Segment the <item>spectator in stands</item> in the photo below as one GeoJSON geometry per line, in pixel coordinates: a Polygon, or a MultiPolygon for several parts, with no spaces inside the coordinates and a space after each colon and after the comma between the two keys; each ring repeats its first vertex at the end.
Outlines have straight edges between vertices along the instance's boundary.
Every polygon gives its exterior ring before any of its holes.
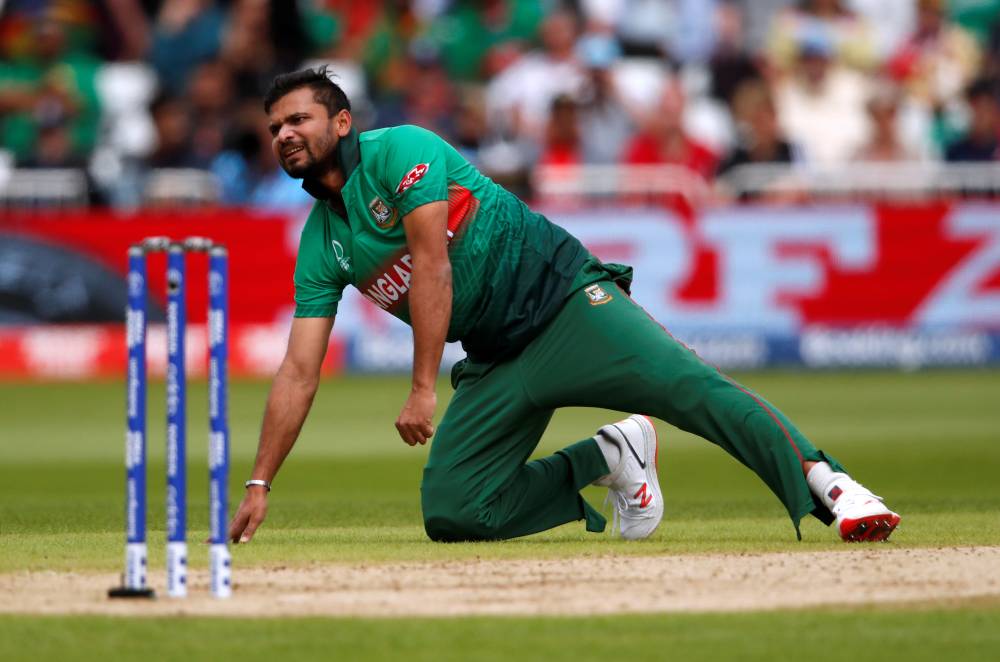
{"type": "Polygon", "coordinates": [[[180,97],[162,93],[152,103],[150,109],[156,131],[156,146],[148,160],[148,165],[152,168],[194,168],[205,167],[209,164],[199,160],[191,148],[192,124],[189,108],[180,97]]]}
{"type": "Polygon", "coordinates": [[[970,34],[947,20],[945,0],[917,0],[917,27],[887,65],[890,74],[904,85],[912,97],[930,109],[941,111],[950,99],[958,98],[975,76],[980,66],[981,54],[979,46],[970,34]]]}
{"type": "Polygon", "coordinates": [[[987,44],[992,33],[1000,24],[1000,0],[954,0],[947,3],[949,19],[952,23],[964,29],[969,33],[981,44],[987,44]]]}
{"type": "Polygon", "coordinates": [[[545,143],[538,165],[580,165],[582,161],[582,153],[576,101],[568,95],[560,95],[553,100],[550,114],[545,131],[545,143]]]}
{"type": "MultiPolygon", "coordinates": [[[[445,14],[429,26],[429,37],[440,49],[445,67],[451,79],[464,82],[492,77],[500,71],[499,67],[508,62],[512,53],[524,50],[534,41],[543,18],[543,6],[536,0],[456,0],[445,14]]],[[[550,99],[546,99],[542,115],[546,113],[550,99]]]]}
{"type": "Polygon", "coordinates": [[[799,56],[795,71],[780,81],[775,94],[780,125],[790,140],[802,149],[804,159],[810,162],[829,164],[844,163],[855,153],[867,135],[867,118],[865,114],[865,105],[870,95],[869,80],[858,73],[837,64],[834,58],[834,44],[824,28],[801,32],[799,39],[799,56]]]}
{"type": "MultiPolygon", "coordinates": [[[[382,3],[363,3],[378,7],[376,13],[363,21],[357,21],[355,29],[364,33],[363,37],[353,36],[350,44],[344,44],[344,52],[350,54],[352,50],[358,49],[364,72],[376,105],[397,103],[405,84],[406,66],[410,43],[420,33],[421,27],[411,2],[393,1],[382,3]],[[363,43],[360,48],[354,45],[355,41],[363,43]]],[[[336,48],[335,53],[340,54],[342,49],[336,48]]]]}
{"type": "Polygon", "coordinates": [[[236,97],[232,72],[222,60],[213,60],[198,65],[194,70],[188,82],[184,97],[189,107],[189,114],[196,119],[192,128],[191,146],[195,163],[210,164],[223,149],[227,134],[232,123],[231,115],[236,97]]]}
{"type": "Polygon", "coordinates": [[[739,166],[764,163],[777,164],[790,164],[797,160],[797,150],[784,137],[779,126],[773,98],[766,84],[760,80],[751,80],[742,84],[733,95],[733,111],[738,131],[739,141],[736,147],[720,165],[719,172],[723,174],[739,166]]]}
{"type": "Polygon", "coordinates": [[[624,164],[631,166],[660,165],[677,167],[675,171],[658,175],[652,183],[663,192],[657,193],[652,191],[652,201],[686,216],[692,212],[691,201],[707,189],[706,184],[712,181],[717,167],[717,156],[713,151],[686,133],[683,124],[685,98],[680,83],[674,78],[665,83],[658,103],[640,116],[640,131],[630,142],[624,154],[624,164]]]}
{"type": "Polygon", "coordinates": [[[234,0],[225,21],[220,53],[221,58],[233,73],[240,96],[259,98],[277,74],[298,68],[305,56],[308,42],[303,30],[297,2],[286,0],[234,0]]]}
{"type": "Polygon", "coordinates": [[[482,165],[480,152],[487,140],[488,130],[482,86],[469,84],[458,89],[458,104],[456,109],[454,145],[461,154],[474,165],[482,170],[482,165]]]}
{"type": "Polygon", "coordinates": [[[302,16],[302,28],[312,51],[319,57],[362,62],[373,32],[376,25],[383,15],[384,3],[378,2],[358,2],[354,0],[325,0],[321,2],[301,2],[297,4],[302,16]]]}
{"type": "Polygon", "coordinates": [[[984,61],[981,70],[982,75],[996,79],[1000,79],[1000,20],[993,28],[986,43],[984,55],[984,61]]]}
{"type": "Polygon", "coordinates": [[[629,56],[666,58],[675,63],[700,63],[705,61],[714,49],[717,35],[714,24],[716,11],[724,0],[584,0],[580,4],[584,14],[592,23],[614,27],[629,56]]]}
{"type": "Polygon", "coordinates": [[[762,78],[761,69],[753,54],[747,48],[745,27],[746,17],[738,2],[730,0],[719,4],[716,14],[716,36],[715,46],[708,63],[711,75],[711,94],[715,99],[728,105],[732,105],[735,92],[747,81],[762,78]]]}
{"type": "Polygon", "coordinates": [[[845,0],[846,4],[860,17],[864,19],[871,28],[874,42],[876,61],[883,65],[899,48],[912,32],[916,18],[916,0],[845,0]]]}
{"type": "Polygon", "coordinates": [[[40,126],[59,127],[57,134],[67,133],[74,159],[85,159],[95,144],[99,119],[99,106],[95,80],[100,63],[88,50],[73,47],[69,33],[71,27],[56,10],[50,8],[25,23],[28,33],[20,51],[13,39],[6,42],[6,57],[0,60],[0,137],[4,148],[12,151],[17,162],[36,161],[35,154],[40,126]]]}
{"type": "Polygon", "coordinates": [[[211,0],[164,0],[154,25],[149,60],[167,91],[174,94],[181,94],[191,72],[199,63],[215,58],[221,47],[221,36],[225,17],[221,9],[211,0]]]}
{"type": "Polygon", "coordinates": [[[37,129],[37,141],[32,155],[19,166],[26,168],[82,168],[86,166],[85,156],[77,152],[73,148],[71,132],[64,117],[53,117],[40,123],[37,129]]]}
{"type": "Polygon", "coordinates": [[[620,98],[615,81],[613,66],[621,56],[621,49],[612,34],[592,33],[581,38],[576,47],[579,59],[586,70],[587,79],[576,112],[578,118],[583,162],[589,164],[612,164],[620,162],[624,148],[634,132],[634,124],[629,110],[620,98]]]}
{"type": "Polygon", "coordinates": [[[763,190],[788,175],[783,172],[757,172],[753,177],[753,189],[747,189],[746,170],[741,170],[743,166],[766,165],[789,165],[799,160],[797,149],[785,139],[779,126],[774,101],[767,85],[761,79],[746,81],[738,87],[733,95],[733,110],[738,136],[737,145],[719,167],[719,193],[724,197],[735,195],[743,201],[775,197],[763,190]]]}
{"type": "Polygon", "coordinates": [[[947,148],[946,159],[951,162],[978,162],[999,160],[1000,154],[998,150],[998,133],[1000,133],[1000,109],[998,101],[996,84],[992,80],[979,79],[970,86],[965,96],[971,113],[968,129],[965,135],[947,148]]]}
{"type": "Polygon", "coordinates": [[[575,45],[578,32],[578,19],[570,10],[557,10],[547,16],[541,26],[542,49],[526,54],[488,83],[487,91],[488,117],[492,125],[503,133],[522,137],[541,143],[552,102],[560,94],[578,96],[586,80],[584,71],[576,56],[575,45]]]}
{"type": "Polygon", "coordinates": [[[656,58],[664,57],[668,52],[669,39],[674,32],[676,23],[673,2],[665,0],[620,0],[616,3],[607,3],[617,7],[617,13],[603,8],[604,16],[613,15],[616,32],[623,45],[625,52],[628,56],[656,58]]]}
{"type": "Polygon", "coordinates": [[[718,160],[715,153],[686,134],[683,125],[685,98],[680,83],[674,78],[665,84],[658,105],[648,110],[642,118],[640,131],[631,141],[625,152],[624,162],[628,165],[642,165],[665,164],[682,166],[709,181],[713,178],[718,160]]]}
{"type": "Polygon", "coordinates": [[[457,93],[453,84],[443,67],[436,51],[425,42],[415,41],[410,44],[410,52],[403,65],[403,74],[400,81],[400,88],[394,98],[384,98],[377,111],[376,126],[393,126],[403,124],[413,124],[432,130],[448,140],[454,140],[456,115],[457,93]]]}
{"type": "Polygon", "coordinates": [[[312,199],[301,187],[301,183],[287,175],[274,158],[271,148],[271,137],[261,115],[259,100],[245,100],[233,113],[235,128],[231,133],[227,148],[214,159],[210,168],[220,182],[222,203],[230,205],[247,205],[266,210],[296,208],[311,205],[312,199]]]}
{"type": "Polygon", "coordinates": [[[921,160],[921,153],[905,144],[900,135],[899,114],[902,98],[900,90],[889,83],[878,84],[867,104],[867,110],[870,121],[870,129],[868,141],[855,153],[855,160],[874,162],[901,162],[921,160]]]}
{"type": "Polygon", "coordinates": [[[768,47],[769,62],[783,72],[795,69],[799,54],[799,48],[803,34],[819,31],[826,33],[830,42],[830,57],[836,64],[864,71],[871,69],[876,63],[876,49],[873,32],[865,20],[850,10],[842,0],[801,0],[796,7],[781,12],[774,21],[768,47]]]}

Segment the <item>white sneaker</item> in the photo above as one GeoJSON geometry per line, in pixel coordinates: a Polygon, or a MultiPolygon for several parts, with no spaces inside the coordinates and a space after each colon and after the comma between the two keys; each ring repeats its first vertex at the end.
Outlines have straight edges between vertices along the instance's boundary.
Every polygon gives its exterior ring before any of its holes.
{"type": "Polygon", "coordinates": [[[595,438],[600,443],[611,443],[618,447],[621,459],[611,473],[594,483],[609,488],[608,499],[614,501],[615,515],[612,527],[619,529],[622,537],[629,540],[645,539],[656,530],[663,516],[663,502],[657,474],[658,456],[658,443],[656,431],[651,421],[645,416],[633,415],[621,421],[602,427],[595,438]]]}
{"type": "Polygon", "coordinates": [[[849,542],[877,542],[886,540],[900,522],[901,517],[885,506],[881,498],[874,494],[852,479],[835,481],[825,497],[832,502],[831,511],[836,517],[838,532],[843,540],[849,542]]]}

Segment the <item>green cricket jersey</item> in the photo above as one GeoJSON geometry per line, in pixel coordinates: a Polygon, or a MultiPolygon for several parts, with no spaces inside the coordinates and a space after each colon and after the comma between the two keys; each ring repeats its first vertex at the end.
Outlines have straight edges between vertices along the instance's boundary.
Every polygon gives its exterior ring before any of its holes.
{"type": "Polygon", "coordinates": [[[482,174],[439,136],[420,127],[404,125],[357,134],[354,130],[340,141],[335,155],[346,179],[341,195],[344,201],[322,199],[323,192],[307,180],[302,186],[317,199],[301,235],[295,275],[295,317],[327,317],[335,315],[344,287],[352,284],[371,302],[410,324],[408,297],[413,269],[401,218],[417,207],[435,201],[448,201],[448,251],[452,268],[453,302],[447,340],[460,340],[472,361],[493,361],[509,357],[524,347],[557,313],[567,294],[589,284],[613,277],[628,286],[632,269],[621,265],[605,265],[592,256],[575,237],[528,208],[523,202],[482,174]]]}

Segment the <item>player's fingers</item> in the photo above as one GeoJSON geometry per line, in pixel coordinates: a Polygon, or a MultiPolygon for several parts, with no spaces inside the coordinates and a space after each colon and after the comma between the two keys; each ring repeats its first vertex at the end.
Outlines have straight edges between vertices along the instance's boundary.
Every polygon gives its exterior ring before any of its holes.
{"type": "Polygon", "coordinates": [[[234,535],[237,531],[241,531],[245,525],[249,515],[244,503],[241,502],[231,520],[229,526],[229,534],[230,536],[234,535]]]}
{"type": "Polygon", "coordinates": [[[247,526],[243,531],[239,538],[239,543],[247,543],[251,541],[255,532],[262,520],[262,518],[256,520],[252,519],[248,522],[247,526]]]}
{"type": "Polygon", "coordinates": [[[411,445],[425,444],[430,435],[432,428],[428,420],[422,421],[415,420],[409,421],[403,424],[404,429],[408,431],[408,436],[411,441],[411,445]]]}
{"type": "Polygon", "coordinates": [[[426,426],[423,424],[415,424],[413,430],[414,437],[416,442],[421,445],[425,444],[428,438],[426,426]]]}
{"type": "Polygon", "coordinates": [[[248,522],[248,516],[241,508],[234,517],[229,527],[228,536],[229,540],[234,543],[238,541],[248,522]]]}
{"type": "Polygon", "coordinates": [[[412,445],[408,439],[406,431],[404,425],[398,419],[394,424],[400,437],[403,441],[409,445],[412,445]]]}
{"type": "Polygon", "coordinates": [[[410,427],[404,423],[399,422],[397,425],[397,429],[402,440],[408,445],[413,446],[415,443],[410,427]]]}

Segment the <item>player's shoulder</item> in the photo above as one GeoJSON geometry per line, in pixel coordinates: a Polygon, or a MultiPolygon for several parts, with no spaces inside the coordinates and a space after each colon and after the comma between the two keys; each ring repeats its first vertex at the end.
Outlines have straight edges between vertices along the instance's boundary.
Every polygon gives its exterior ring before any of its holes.
{"type": "Polygon", "coordinates": [[[360,137],[362,143],[376,144],[385,147],[411,146],[417,143],[430,142],[443,142],[442,138],[430,130],[414,125],[405,124],[363,132],[360,137]]]}

